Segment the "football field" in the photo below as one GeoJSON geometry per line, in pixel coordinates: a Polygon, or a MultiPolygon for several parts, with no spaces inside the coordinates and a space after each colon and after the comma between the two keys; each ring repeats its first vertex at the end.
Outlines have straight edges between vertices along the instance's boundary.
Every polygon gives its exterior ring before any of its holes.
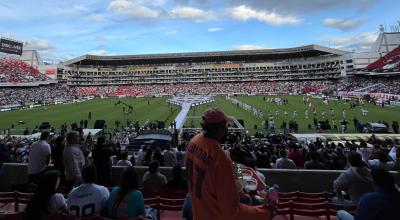
{"type": "MultiPolygon", "coordinates": [[[[13,134],[20,134],[24,128],[32,129],[44,122],[48,122],[56,129],[60,128],[62,124],[66,123],[70,125],[75,122],[79,125],[80,120],[87,120],[89,112],[92,112],[92,120],[89,120],[88,127],[92,128],[95,120],[105,120],[108,128],[114,128],[117,120],[124,124],[127,120],[134,121],[139,121],[139,125],[143,125],[147,120],[152,121],[156,120],[165,121],[167,126],[176,117],[180,110],[178,106],[168,104],[167,98],[112,98],[108,99],[97,99],[79,103],[49,106],[23,110],[4,112],[0,112],[0,129],[11,128],[13,124],[15,128],[11,130],[13,134]],[[133,111],[132,115],[126,114],[128,106],[133,106],[133,111]],[[127,105],[120,104],[115,105],[119,100],[127,105]]],[[[313,127],[313,110],[303,103],[302,96],[234,96],[233,98],[263,111],[265,120],[262,120],[251,112],[245,110],[221,96],[214,97],[216,101],[211,103],[194,107],[190,110],[188,116],[201,116],[206,109],[213,107],[218,107],[224,110],[227,114],[239,119],[243,119],[245,124],[245,128],[252,133],[256,131],[264,131],[264,122],[270,112],[274,117],[276,128],[279,128],[284,120],[288,125],[293,116],[293,111],[297,112],[296,117],[299,127],[299,133],[315,133],[314,127],[311,131],[308,127],[309,123],[313,127]],[[278,97],[289,100],[287,105],[278,105],[274,103],[263,101],[265,99],[278,97]],[[308,109],[308,119],[305,118],[305,109],[308,109]],[[286,110],[287,115],[283,114],[286,110]]],[[[322,112],[325,112],[325,118],[332,126],[332,120],[334,117],[339,128],[341,127],[339,123],[342,118],[342,110],[346,109],[346,117],[349,123],[348,128],[348,132],[354,132],[353,119],[355,117],[362,123],[384,121],[391,125],[392,121],[400,121],[400,108],[375,106],[371,104],[366,104],[362,107],[358,107],[351,109],[349,104],[344,101],[330,101],[329,104],[324,104],[321,99],[311,99],[315,105],[316,113],[315,117],[318,121],[323,120],[322,112]],[[369,111],[366,116],[361,115],[361,109],[365,109],[369,111]],[[334,113],[331,117],[331,109],[334,109],[334,113]]],[[[199,127],[200,119],[192,119],[188,118],[184,125],[190,127],[199,127]]],[[[325,131],[337,133],[337,130],[325,131]]]]}

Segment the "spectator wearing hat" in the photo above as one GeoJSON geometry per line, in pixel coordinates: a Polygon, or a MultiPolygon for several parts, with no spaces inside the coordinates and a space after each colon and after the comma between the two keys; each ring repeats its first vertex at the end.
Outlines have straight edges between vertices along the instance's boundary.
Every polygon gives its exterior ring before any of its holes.
{"type": "Polygon", "coordinates": [[[256,220],[261,219],[265,220],[269,218],[269,212],[265,206],[247,206],[239,203],[239,195],[236,187],[234,173],[231,159],[226,155],[221,146],[224,142],[228,134],[227,123],[233,119],[227,116],[221,109],[213,108],[206,111],[203,115],[203,120],[202,127],[205,133],[199,134],[192,138],[187,147],[186,154],[186,167],[188,175],[189,189],[192,199],[193,218],[199,220],[219,219],[223,220],[250,219],[256,220]]]}

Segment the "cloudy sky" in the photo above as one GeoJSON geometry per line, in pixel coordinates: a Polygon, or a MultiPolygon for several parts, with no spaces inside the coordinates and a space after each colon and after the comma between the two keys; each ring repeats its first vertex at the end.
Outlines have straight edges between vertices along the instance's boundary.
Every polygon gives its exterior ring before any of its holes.
{"type": "Polygon", "coordinates": [[[112,55],[203,51],[230,50],[269,48],[284,48],[310,44],[316,44],[349,50],[367,50],[377,36],[379,24],[383,24],[388,30],[400,20],[400,0],[394,0],[101,0],[63,0],[0,0],[0,36],[13,38],[27,43],[26,49],[36,48],[45,60],[63,60],[86,54],[112,55]]]}

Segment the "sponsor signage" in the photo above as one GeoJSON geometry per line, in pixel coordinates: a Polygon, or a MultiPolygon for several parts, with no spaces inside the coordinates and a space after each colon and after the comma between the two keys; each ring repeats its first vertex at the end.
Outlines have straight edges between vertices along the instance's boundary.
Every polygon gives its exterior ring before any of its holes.
{"type": "Polygon", "coordinates": [[[49,70],[45,70],[45,74],[48,75],[52,75],[56,74],[57,71],[54,69],[47,69],[49,70]]]}
{"type": "Polygon", "coordinates": [[[1,38],[0,41],[0,52],[11,54],[22,55],[23,45],[22,43],[6,39],[1,38]]]}

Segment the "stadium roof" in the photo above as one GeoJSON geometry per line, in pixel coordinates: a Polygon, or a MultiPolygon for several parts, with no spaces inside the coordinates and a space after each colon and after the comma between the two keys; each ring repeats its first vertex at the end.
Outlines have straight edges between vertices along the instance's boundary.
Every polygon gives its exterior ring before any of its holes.
{"type": "Polygon", "coordinates": [[[159,54],[129,55],[107,56],[85,55],[69,60],[63,63],[65,65],[94,65],[107,66],[130,65],[153,64],[174,63],[207,62],[241,61],[254,61],[277,60],[306,57],[313,57],[323,55],[345,55],[346,51],[315,45],[304,46],[291,48],[273,49],[249,50],[226,51],[206,52],[171,53],[159,54]]]}

